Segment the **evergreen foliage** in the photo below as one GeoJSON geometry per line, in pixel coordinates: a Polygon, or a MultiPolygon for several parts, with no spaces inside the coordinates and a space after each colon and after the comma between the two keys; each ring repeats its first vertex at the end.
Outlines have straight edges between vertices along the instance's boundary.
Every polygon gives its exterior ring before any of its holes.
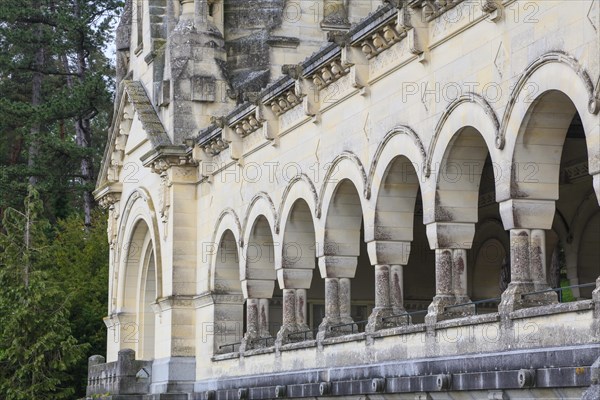
{"type": "Polygon", "coordinates": [[[47,235],[51,226],[42,217],[42,204],[36,190],[30,187],[23,212],[11,208],[6,210],[2,225],[5,231],[0,237],[0,284],[3,289],[0,293],[0,391],[7,400],[25,400],[40,398],[69,399],[75,393],[74,387],[68,385],[72,378],[67,371],[83,359],[89,344],[80,344],[72,334],[69,318],[73,297],[53,276],[57,269],[53,262],[47,235]]]}
{"type": "Polygon", "coordinates": [[[122,0],[0,0],[0,174],[0,345],[0,399],[70,399],[84,396],[87,376],[87,356],[105,353],[106,330],[101,318],[106,314],[108,262],[108,245],[106,235],[106,216],[95,205],[91,196],[106,140],[113,109],[114,67],[105,54],[107,45],[112,42],[112,28],[122,6],[122,0]]]}

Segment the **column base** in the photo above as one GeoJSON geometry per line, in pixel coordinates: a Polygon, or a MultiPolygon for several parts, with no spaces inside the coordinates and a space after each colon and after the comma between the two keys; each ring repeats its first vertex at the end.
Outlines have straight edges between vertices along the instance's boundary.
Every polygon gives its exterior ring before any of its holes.
{"type": "Polygon", "coordinates": [[[428,308],[428,313],[425,317],[425,324],[434,324],[441,321],[469,316],[475,314],[474,306],[467,304],[471,302],[470,298],[466,296],[457,297],[453,295],[436,295],[428,308]],[[447,309],[447,307],[456,305],[458,304],[465,304],[464,306],[458,307],[454,307],[447,309]]]}
{"type": "Polygon", "coordinates": [[[391,307],[383,307],[379,308],[375,307],[372,312],[368,319],[369,321],[366,327],[366,332],[374,332],[383,329],[390,328],[406,324],[406,318],[399,318],[383,319],[389,317],[396,315],[391,307]]]}
{"type": "Polygon", "coordinates": [[[521,309],[554,304],[558,303],[558,295],[553,291],[524,296],[523,295],[543,290],[550,289],[547,285],[543,288],[537,287],[533,282],[511,282],[506,290],[502,293],[501,300],[498,309],[500,313],[509,313],[521,309]]]}
{"type": "Polygon", "coordinates": [[[269,340],[270,336],[249,335],[247,334],[242,338],[239,350],[240,353],[250,350],[265,348],[269,347],[269,340]]]}
{"type": "Polygon", "coordinates": [[[313,331],[305,324],[298,324],[288,327],[282,327],[277,335],[276,342],[276,346],[279,346],[290,343],[296,343],[314,339],[313,335],[313,331]]]}
{"type": "Polygon", "coordinates": [[[294,324],[292,325],[286,325],[282,326],[280,330],[278,331],[275,343],[278,347],[286,344],[295,342],[299,342],[303,341],[304,335],[293,335],[298,332],[299,332],[298,325],[294,324]]]}
{"type": "Polygon", "coordinates": [[[317,339],[320,340],[330,337],[334,337],[346,335],[359,332],[358,331],[357,325],[353,324],[354,321],[350,318],[351,319],[346,318],[342,320],[328,320],[326,317],[321,323],[318,330],[317,339]],[[338,326],[342,324],[347,324],[349,325],[338,326]]]}

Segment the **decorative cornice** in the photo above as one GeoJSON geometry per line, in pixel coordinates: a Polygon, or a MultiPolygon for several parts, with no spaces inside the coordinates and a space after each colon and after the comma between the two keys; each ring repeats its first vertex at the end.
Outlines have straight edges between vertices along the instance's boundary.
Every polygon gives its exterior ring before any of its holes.
{"type": "Polygon", "coordinates": [[[202,148],[205,152],[213,156],[217,155],[228,148],[229,144],[224,140],[221,135],[220,135],[207,142],[203,143],[202,148]]]}
{"type": "Polygon", "coordinates": [[[274,114],[279,117],[296,106],[302,102],[302,97],[296,95],[295,90],[291,89],[278,96],[274,98],[269,102],[266,105],[270,107],[274,114]]]}
{"type": "Polygon", "coordinates": [[[92,193],[95,199],[102,208],[107,209],[114,204],[119,201],[121,196],[122,190],[122,184],[118,183],[111,183],[103,186],[97,189],[92,193]]]}
{"type": "Polygon", "coordinates": [[[341,56],[337,56],[326,64],[322,65],[320,69],[309,75],[304,78],[311,79],[317,88],[321,90],[335,82],[350,72],[350,68],[342,65],[341,56]]]}
{"type": "Polygon", "coordinates": [[[392,46],[406,36],[405,32],[400,33],[396,28],[397,26],[396,22],[390,22],[382,27],[360,42],[362,51],[368,59],[374,58],[375,57],[392,46]]]}
{"type": "Polygon", "coordinates": [[[141,157],[144,167],[150,167],[153,173],[161,174],[165,172],[170,168],[174,166],[195,167],[199,164],[193,160],[191,151],[184,146],[162,146],[152,150],[141,157]]]}
{"type": "Polygon", "coordinates": [[[229,126],[237,135],[243,138],[260,129],[263,125],[264,119],[260,117],[256,107],[252,112],[242,118],[239,119],[229,126]]]}

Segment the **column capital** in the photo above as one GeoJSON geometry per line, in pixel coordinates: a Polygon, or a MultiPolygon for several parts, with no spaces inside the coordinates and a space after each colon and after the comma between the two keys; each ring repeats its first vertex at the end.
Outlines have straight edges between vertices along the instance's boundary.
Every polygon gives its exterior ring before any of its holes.
{"type": "Polygon", "coordinates": [[[500,202],[500,212],[505,230],[514,229],[551,229],[555,213],[555,200],[550,200],[511,199],[500,202]]]}
{"type": "Polygon", "coordinates": [[[277,270],[277,277],[280,288],[285,289],[309,289],[311,282],[313,274],[313,269],[300,269],[286,268],[282,268],[277,270]]]}
{"type": "Polygon", "coordinates": [[[445,222],[435,222],[426,225],[427,235],[431,249],[471,249],[475,232],[475,223],[445,222]]]}
{"type": "Polygon", "coordinates": [[[411,248],[411,242],[407,241],[398,241],[374,240],[367,243],[367,249],[371,265],[407,265],[411,248]]]}
{"type": "Polygon", "coordinates": [[[356,256],[322,256],[318,258],[320,274],[322,278],[354,278],[358,260],[356,256]]]}
{"type": "Polygon", "coordinates": [[[261,299],[259,298],[267,299],[271,298],[273,294],[275,282],[274,280],[242,280],[242,291],[244,298],[249,299],[261,299]]]}

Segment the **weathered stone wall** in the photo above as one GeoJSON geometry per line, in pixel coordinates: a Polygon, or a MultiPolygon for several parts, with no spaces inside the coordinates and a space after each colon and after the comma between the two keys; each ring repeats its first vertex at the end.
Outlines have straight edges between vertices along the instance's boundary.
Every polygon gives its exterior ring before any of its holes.
{"type": "Polygon", "coordinates": [[[385,396],[428,391],[430,398],[447,398],[449,379],[455,389],[476,397],[500,398],[565,393],[578,397],[593,381],[590,366],[597,357],[598,294],[590,301],[592,286],[571,290],[579,302],[558,304],[554,292],[537,293],[557,284],[552,256],[558,242],[563,247],[569,284],[588,283],[597,279],[597,221],[600,190],[600,45],[600,9],[595,1],[507,1],[403,2],[400,10],[389,3],[364,20],[369,6],[359,2],[317,2],[321,10],[344,3],[348,24],[363,20],[344,34],[329,34],[333,42],[326,45],[324,29],[348,29],[325,13],[314,21],[305,1],[298,21],[285,16],[291,2],[271,2],[258,13],[248,14],[249,3],[225,2],[222,14],[199,0],[166,5],[174,27],[164,50],[164,75],[159,74],[161,56],[147,45],[128,62],[134,84],[126,77],[96,197],[110,209],[111,270],[107,361],[115,362],[119,350],[130,348],[149,355],[147,330],[155,326],[152,393],[185,392],[206,400],[232,398],[241,386],[241,399],[272,398],[271,383],[287,386],[298,397],[317,396],[321,382],[330,382],[328,395],[375,395],[366,388],[373,378],[386,378],[385,396]],[[270,86],[239,106],[232,73],[242,81],[257,72],[269,75],[270,86]],[[153,320],[147,308],[149,268],[155,270],[156,301],[152,301],[153,320]],[[502,247],[503,260],[480,258],[484,244],[502,247]],[[484,315],[475,316],[472,301],[502,295],[500,300],[479,306],[484,315]],[[486,353],[471,364],[454,364],[450,361],[479,353],[486,353]],[[560,364],[546,358],[554,351],[563,353],[560,364]],[[548,353],[539,359],[529,355],[536,347],[548,353]],[[531,376],[521,370],[536,369],[536,383],[528,383],[531,376]],[[424,367],[433,359],[449,368],[424,367]],[[238,18],[252,18],[252,23],[232,24],[238,18]],[[367,309],[368,324],[357,324],[367,309]],[[490,359],[508,354],[498,365],[490,359]],[[280,66],[286,64],[286,76],[280,77],[280,66]]]}

